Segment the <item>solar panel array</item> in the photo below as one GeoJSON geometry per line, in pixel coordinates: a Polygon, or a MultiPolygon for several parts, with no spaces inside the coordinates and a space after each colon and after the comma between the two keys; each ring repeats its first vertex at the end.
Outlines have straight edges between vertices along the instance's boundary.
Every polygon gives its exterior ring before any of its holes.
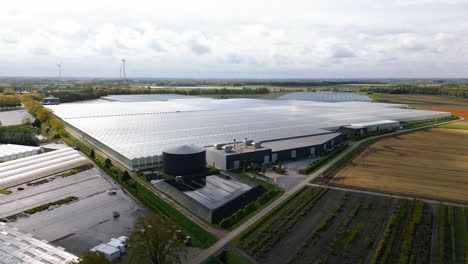
{"type": "Polygon", "coordinates": [[[341,102],[354,101],[371,102],[372,99],[364,95],[359,95],[354,93],[348,92],[293,92],[280,97],[278,99],[287,100],[307,100],[323,102],[341,102]]]}
{"type": "Polygon", "coordinates": [[[451,114],[449,113],[395,108],[395,105],[363,102],[345,102],[340,104],[321,102],[285,100],[223,99],[180,99],[161,102],[111,102],[105,101],[85,103],[72,103],[53,106],[49,106],[61,119],[129,160],[159,156],[166,147],[188,144],[207,146],[219,143],[232,143],[233,139],[242,140],[246,137],[253,140],[264,141],[326,133],[324,129],[335,128],[349,124],[383,120],[423,120],[451,114]]]}

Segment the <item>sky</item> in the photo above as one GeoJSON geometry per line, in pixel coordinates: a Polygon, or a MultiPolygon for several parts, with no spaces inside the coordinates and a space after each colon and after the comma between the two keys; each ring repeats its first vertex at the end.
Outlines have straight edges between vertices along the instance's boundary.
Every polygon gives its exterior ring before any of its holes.
{"type": "Polygon", "coordinates": [[[175,0],[101,0],[59,1],[15,0],[3,2],[0,11],[0,76],[15,76],[52,77],[58,75],[58,63],[62,63],[62,75],[72,77],[119,77],[121,60],[127,59],[127,77],[177,78],[436,78],[468,78],[468,0],[229,0],[189,0],[185,1],[175,0]]]}

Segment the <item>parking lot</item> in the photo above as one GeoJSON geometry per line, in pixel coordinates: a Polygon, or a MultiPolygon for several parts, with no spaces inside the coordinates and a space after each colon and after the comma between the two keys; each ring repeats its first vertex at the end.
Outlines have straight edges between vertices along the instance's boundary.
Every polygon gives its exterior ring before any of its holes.
{"type": "Polygon", "coordinates": [[[78,201],[52,208],[9,223],[23,231],[28,232],[38,237],[49,241],[58,246],[62,246],[68,251],[78,255],[103,242],[107,242],[111,238],[127,234],[137,216],[150,213],[132,197],[122,190],[112,179],[97,168],[95,168],[64,178],[57,178],[52,181],[35,186],[21,185],[25,190],[19,191],[14,187],[12,195],[0,195],[0,217],[5,217],[47,203],[63,199],[69,196],[79,197],[78,201]],[[114,219],[113,214],[114,211],[120,212],[120,217],[114,219]],[[115,195],[108,194],[108,190],[115,190],[115,195]]]}
{"type": "Polygon", "coordinates": [[[0,111],[0,121],[3,126],[16,125],[23,123],[24,120],[28,119],[30,120],[34,120],[34,119],[26,110],[22,109],[20,110],[19,110],[0,111]]]}

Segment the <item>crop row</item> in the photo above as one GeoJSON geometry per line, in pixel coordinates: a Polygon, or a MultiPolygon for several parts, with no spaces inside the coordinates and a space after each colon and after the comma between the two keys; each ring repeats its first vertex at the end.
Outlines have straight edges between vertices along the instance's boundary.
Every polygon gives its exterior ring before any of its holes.
{"type": "Polygon", "coordinates": [[[439,205],[438,232],[438,263],[445,263],[449,264],[454,263],[462,263],[468,261],[468,208],[464,208],[445,205],[439,205]]]}
{"type": "Polygon", "coordinates": [[[400,200],[396,209],[388,224],[383,238],[379,243],[373,262],[374,264],[397,263],[403,264],[410,263],[423,263],[429,259],[430,253],[430,248],[432,219],[432,215],[429,206],[423,202],[418,200],[414,201],[400,200]]]}
{"type": "Polygon", "coordinates": [[[282,206],[267,218],[252,229],[252,232],[245,235],[241,246],[244,249],[248,249],[248,253],[252,256],[259,258],[265,255],[274,245],[278,241],[306,214],[327,191],[326,189],[307,187],[303,189],[291,199],[287,200],[282,206]]]}
{"type": "Polygon", "coordinates": [[[332,224],[335,219],[337,213],[340,212],[347,201],[349,197],[349,193],[345,193],[340,201],[329,215],[322,220],[312,231],[308,236],[303,244],[296,250],[296,254],[291,257],[288,262],[289,263],[293,263],[299,260],[302,256],[306,248],[310,246],[310,245],[316,238],[320,237],[320,232],[324,231],[332,224]]]}

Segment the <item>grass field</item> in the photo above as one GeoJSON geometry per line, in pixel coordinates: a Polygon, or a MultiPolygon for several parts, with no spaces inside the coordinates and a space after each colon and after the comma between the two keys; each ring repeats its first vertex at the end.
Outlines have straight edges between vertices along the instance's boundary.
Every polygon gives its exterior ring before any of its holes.
{"type": "Polygon", "coordinates": [[[356,156],[334,175],[329,182],[332,185],[347,186],[356,188],[438,200],[455,202],[468,204],[468,130],[437,128],[389,138],[372,144],[356,156]]]}
{"type": "Polygon", "coordinates": [[[468,121],[459,121],[461,122],[456,122],[448,124],[442,125],[438,126],[442,128],[459,129],[468,130],[468,121]]]}

